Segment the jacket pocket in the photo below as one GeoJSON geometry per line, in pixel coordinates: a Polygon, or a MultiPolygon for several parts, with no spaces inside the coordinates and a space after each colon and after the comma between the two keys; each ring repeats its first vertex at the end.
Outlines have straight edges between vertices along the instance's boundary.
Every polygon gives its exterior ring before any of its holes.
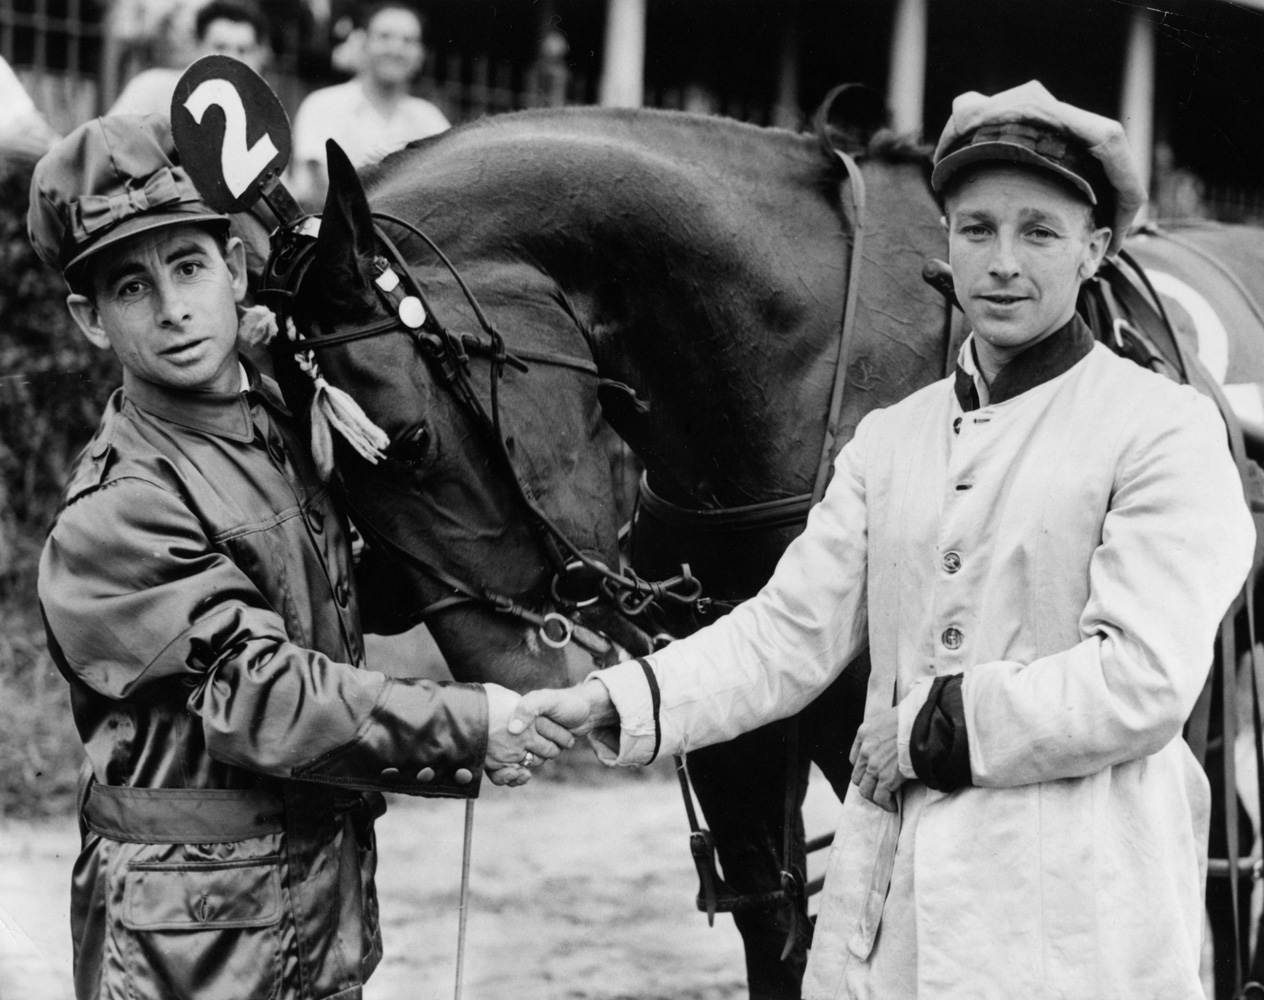
{"type": "Polygon", "coordinates": [[[280,926],[285,907],[279,856],[245,859],[168,862],[133,861],[124,872],[120,921],[129,957],[129,975],[135,997],[189,1000],[268,1000],[279,996],[283,974],[280,926]]]}

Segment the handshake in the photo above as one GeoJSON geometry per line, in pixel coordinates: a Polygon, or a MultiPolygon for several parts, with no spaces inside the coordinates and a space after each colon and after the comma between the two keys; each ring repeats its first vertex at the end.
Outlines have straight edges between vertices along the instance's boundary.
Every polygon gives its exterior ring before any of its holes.
{"type": "Polygon", "coordinates": [[[574,745],[575,737],[587,734],[618,753],[618,716],[605,685],[598,680],[590,679],[570,688],[535,690],[521,696],[496,684],[485,684],[489,707],[489,734],[485,768],[493,784],[519,786],[531,779],[531,768],[556,757],[574,745]]]}

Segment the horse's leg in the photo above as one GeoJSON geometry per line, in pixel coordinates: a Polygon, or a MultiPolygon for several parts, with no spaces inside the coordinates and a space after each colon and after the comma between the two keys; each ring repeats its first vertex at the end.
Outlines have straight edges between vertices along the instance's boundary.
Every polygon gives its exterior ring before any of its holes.
{"type": "MultiPolygon", "coordinates": [[[[740,894],[773,892],[780,888],[780,877],[787,768],[787,723],[781,722],[749,732],[730,742],[689,752],[688,767],[707,827],[712,831],[725,881],[731,889],[740,894]]],[[[810,934],[803,900],[797,902],[799,935],[789,957],[783,962],[780,957],[791,928],[791,912],[788,906],[763,907],[736,911],[733,916],[744,942],[749,992],[752,1000],[798,1000],[810,934]]],[[[794,863],[803,870],[803,825],[799,809],[806,791],[807,757],[800,753],[796,768],[798,775],[798,799],[794,812],[794,863]]]]}

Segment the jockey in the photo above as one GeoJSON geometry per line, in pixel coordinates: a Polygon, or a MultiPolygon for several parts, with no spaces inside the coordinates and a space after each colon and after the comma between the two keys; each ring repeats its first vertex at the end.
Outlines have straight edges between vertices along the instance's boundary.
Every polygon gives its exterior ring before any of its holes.
{"type": "Polygon", "coordinates": [[[475,796],[483,768],[496,783],[520,784],[530,776],[519,764],[556,755],[572,738],[558,727],[511,736],[505,730],[517,697],[503,687],[392,679],[367,669],[346,524],[299,441],[276,385],[238,355],[238,305],[247,291],[243,245],[229,234],[228,218],[209,209],[176,161],[164,120],[123,116],[95,119],[72,132],[42,159],[34,172],[28,221],[30,240],[42,260],[64,272],[71,315],[89,342],[118,355],[124,380],[75,468],[42,555],[38,585],[51,654],[68,684],[90,771],[79,795],[83,844],[73,877],[71,915],[78,999],[194,997],[355,998],[382,955],[373,877],[376,861],[373,821],[385,808],[380,791],[475,796]]]}
{"type": "Polygon", "coordinates": [[[1207,781],[1180,732],[1208,676],[1217,627],[1248,572],[1255,535],[1221,419],[1210,401],[1097,345],[1075,308],[1080,286],[1120,244],[1144,196],[1120,124],[1059,102],[1035,82],[991,97],[959,96],[934,156],[933,186],[942,200],[955,290],[971,328],[952,376],[865,418],[838,457],[829,489],[764,589],[725,619],[648,657],[594,674],[578,688],[527,695],[512,729],[542,714],[593,733],[607,763],[636,764],[721,741],[803,709],[869,643],[872,662],[865,713],[852,753],[854,793],[844,801],[804,984],[805,998],[1203,998],[1199,975],[1210,798],[1207,781]]]}

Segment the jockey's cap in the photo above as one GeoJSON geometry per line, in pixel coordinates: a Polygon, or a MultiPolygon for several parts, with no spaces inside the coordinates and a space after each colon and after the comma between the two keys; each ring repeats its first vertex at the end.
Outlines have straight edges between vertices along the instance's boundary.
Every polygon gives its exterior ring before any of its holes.
{"type": "Polygon", "coordinates": [[[40,159],[33,173],[27,221],[29,240],[41,260],[70,277],[89,257],[122,240],[148,230],[189,223],[229,226],[229,218],[208,207],[179,163],[167,121],[158,115],[98,117],[76,128],[40,159]]]}
{"type": "Polygon", "coordinates": [[[1112,227],[1109,255],[1116,253],[1147,195],[1121,123],[1056,100],[1039,81],[1033,81],[989,97],[972,91],[955,98],[953,111],[935,149],[932,187],[941,193],[964,167],[983,162],[1018,162],[1049,170],[1074,186],[1095,209],[1098,224],[1112,227]]]}

